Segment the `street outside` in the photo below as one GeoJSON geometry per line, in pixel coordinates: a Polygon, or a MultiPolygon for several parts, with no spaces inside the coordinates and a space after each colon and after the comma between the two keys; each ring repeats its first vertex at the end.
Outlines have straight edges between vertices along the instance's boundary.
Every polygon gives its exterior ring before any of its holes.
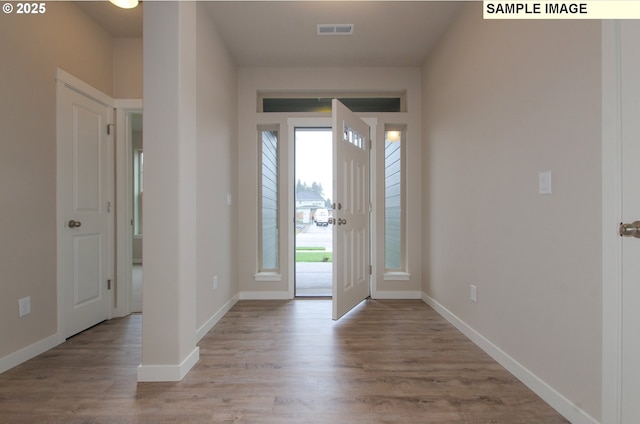
{"type": "MultiPolygon", "coordinates": [[[[332,262],[296,262],[296,296],[332,296],[332,262]]],[[[332,226],[317,226],[312,223],[303,227],[300,232],[296,234],[296,248],[304,247],[321,248],[326,249],[322,252],[332,252],[332,226]]]]}

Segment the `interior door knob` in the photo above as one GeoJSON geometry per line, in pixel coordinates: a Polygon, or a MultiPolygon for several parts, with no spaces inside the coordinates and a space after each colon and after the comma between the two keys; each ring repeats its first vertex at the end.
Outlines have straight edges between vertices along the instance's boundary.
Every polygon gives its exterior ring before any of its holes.
{"type": "Polygon", "coordinates": [[[640,238],[640,221],[633,221],[635,222],[625,224],[620,222],[619,229],[619,235],[625,237],[633,237],[640,238]]]}
{"type": "Polygon", "coordinates": [[[81,221],[69,220],[67,224],[69,228],[77,228],[81,226],[81,221]]]}

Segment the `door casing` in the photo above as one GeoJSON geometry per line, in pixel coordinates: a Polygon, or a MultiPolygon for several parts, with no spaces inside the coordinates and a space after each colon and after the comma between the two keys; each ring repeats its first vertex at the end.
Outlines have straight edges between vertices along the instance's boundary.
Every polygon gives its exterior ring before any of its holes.
{"type": "Polygon", "coordinates": [[[132,228],[131,221],[133,217],[133,163],[131,129],[131,114],[142,112],[142,100],[115,100],[114,105],[116,109],[116,161],[115,165],[116,173],[115,183],[116,189],[116,294],[113,315],[118,317],[127,315],[132,312],[130,304],[132,285],[132,228]]]}

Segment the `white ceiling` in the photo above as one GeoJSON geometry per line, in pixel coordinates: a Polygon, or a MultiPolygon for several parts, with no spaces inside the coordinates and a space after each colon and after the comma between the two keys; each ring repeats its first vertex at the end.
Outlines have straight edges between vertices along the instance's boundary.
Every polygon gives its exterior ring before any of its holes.
{"type": "MultiPolygon", "coordinates": [[[[207,6],[217,29],[239,66],[420,66],[434,44],[448,26],[462,3],[454,1],[324,1],[207,1],[207,6]],[[317,24],[354,24],[354,36],[317,36],[317,24]]],[[[77,2],[83,10],[115,37],[135,37],[142,33],[142,15],[141,6],[129,11],[116,8],[106,2],[77,2]]]]}
{"type": "Polygon", "coordinates": [[[448,1],[277,1],[241,2],[215,1],[207,4],[219,32],[240,66],[408,66],[421,65],[434,43],[450,23],[460,3],[448,1]],[[317,36],[317,24],[354,24],[354,36],[317,36]]]}

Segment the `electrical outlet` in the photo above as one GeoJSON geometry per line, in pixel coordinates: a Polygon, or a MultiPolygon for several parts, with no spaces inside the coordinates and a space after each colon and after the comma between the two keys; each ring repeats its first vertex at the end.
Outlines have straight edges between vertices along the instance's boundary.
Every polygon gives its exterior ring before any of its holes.
{"type": "Polygon", "coordinates": [[[213,289],[214,291],[218,289],[218,277],[217,275],[213,277],[213,289]]]}
{"type": "Polygon", "coordinates": [[[30,297],[27,297],[19,299],[19,317],[22,317],[31,313],[30,297]]]}
{"type": "Polygon", "coordinates": [[[472,302],[477,303],[477,287],[474,285],[470,285],[470,298],[472,302]]]}

